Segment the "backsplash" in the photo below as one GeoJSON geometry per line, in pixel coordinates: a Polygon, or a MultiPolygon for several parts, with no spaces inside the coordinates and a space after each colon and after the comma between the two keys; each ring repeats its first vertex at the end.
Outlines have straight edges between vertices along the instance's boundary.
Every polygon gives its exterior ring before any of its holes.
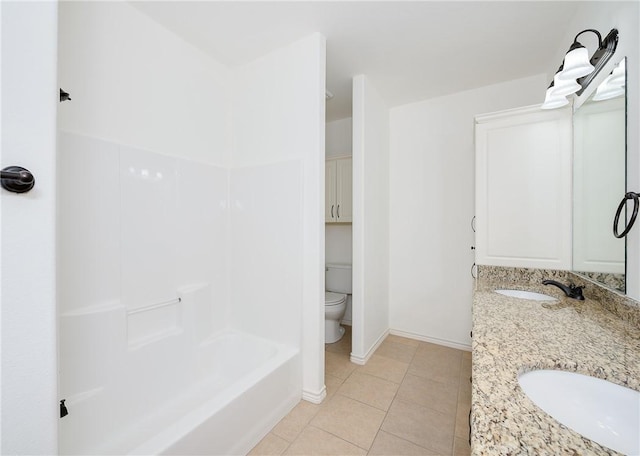
{"type": "Polygon", "coordinates": [[[625,274],[608,273],[588,272],[577,271],[579,272],[576,272],[580,275],[587,277],[587,278],[600,283],[613,290],[619,291],[621,293],[625,292],[625,274]]]}
{"type": "Polygon", "coordinates": [[[477,289],[485,290],[508,286],[514,289],[524,289],[552,295],[557,294],[562,295],[561,291],[555,287],[548,287],[541,284],[544,279],[550,279],[565,283],[571,283],[584,287],[583,293],[586,298],[596,301],[604,308],[623,320],[635,327],[640,328],[640,302],[630,298],[620,293],[604,287],[598,283],[587,278],[569,271],[491,266],[479,266],[476,284],[477,289]]]}

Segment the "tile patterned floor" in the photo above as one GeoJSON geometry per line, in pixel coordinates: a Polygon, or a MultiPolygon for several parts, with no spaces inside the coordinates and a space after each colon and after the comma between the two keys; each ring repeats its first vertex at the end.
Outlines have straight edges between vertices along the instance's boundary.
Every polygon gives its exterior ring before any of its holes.
{"type": "Polygon", "coordinates": [[[320,406],[302,400],[252,451],[249,455],[447,455],[463,456],[470,455],[468,417],[471,400],[471,353],[392,335],[388,336],[364,367],[350,362],[351,334],[349,326],[341,342],[325,345],[325,381],[328,396],[320,406]]]}

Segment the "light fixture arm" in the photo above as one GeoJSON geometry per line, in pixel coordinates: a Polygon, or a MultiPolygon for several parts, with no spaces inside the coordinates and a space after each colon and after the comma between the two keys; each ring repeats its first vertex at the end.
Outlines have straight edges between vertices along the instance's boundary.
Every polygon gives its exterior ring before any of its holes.
{"type": "Polygon", "coordinates": [[[590,59],[590,63],[594,66],[594,71],[591,73],[577,80],[582,88],[575,94],[580,96],[598,74],[613,55],[617,47],[618,41],[618,29],[612,29],[606,37],[602,40],[600,33],[592,29],[588,29],[578,34],[576,38],[582,33],[589,31],[595,32],[599,38],[599,47],[590,59]]]}
{"type": "Polygon", "coordinates": [[[598,38],[598,47],[602,47],[602,37],[600,33],[597,30],[593,29],[587,29],[580,32],[575,36],[574,41],[572,45],[572,47],[577,44],[580,44],[577,40],[580,35],[587,32],[592,32],[596,34],[598,38]]]}

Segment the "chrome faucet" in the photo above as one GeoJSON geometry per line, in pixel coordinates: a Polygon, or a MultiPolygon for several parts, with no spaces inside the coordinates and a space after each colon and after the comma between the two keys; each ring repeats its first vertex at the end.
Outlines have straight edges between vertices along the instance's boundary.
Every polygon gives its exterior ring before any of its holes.
{"type": "Polygon", "coordinates": [[[583,300],[585,299],[582,293],[583,286],[576,286],[571,283],[569,285],[565,285],[556,281],[552,280],[543,280],[542,283],[544,285],[553,285],[559,288],[564,292],[567,297],[579,300],[583,300]]]}

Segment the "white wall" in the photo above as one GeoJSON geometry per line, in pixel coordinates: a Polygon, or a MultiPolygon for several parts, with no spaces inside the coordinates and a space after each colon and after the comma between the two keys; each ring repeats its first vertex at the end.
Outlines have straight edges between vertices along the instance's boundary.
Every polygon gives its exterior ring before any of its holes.
{"type": "Polygon", "coordinates": [[[474,136],[474,115],[539,103],[547,85],[546,75],[539,75],[393,108],[390,117],[390,280],[389,286],[390,326],[393,332],[460,348],[470,347],[472,276],[474,234],[471,228],[471,220],[474,214],[474,165],[475,161],[474,136]]]}
{"type": "Polygon", "coordinates": [[[55,115],[57,103],[56,62],[57,2],[1,2],[0,7],[2,52],[1,59],[2,75],[1,96],[2,166],[17,165],[28,169],[35,175],[36,185],[29,193],[17,194],[1,190],[1,307],[0,424],[0,454],[56,454],[58,417],[56,357],[55,249],[55,142],[56,130],[55,115]]]}
{"type": "Polygon", "coordinates": [[[325,227],[325,241],[326,239],[325,257],[327,263],[344,263],[351,264],[353,260],[352,233],[352,224],[327,224],[325,227]]]}
{"type": "MultiPolygon", "coordinates": [[[[317,117],[319,107],[314,95],[319,81],[318,70],[321,35],[314,34],[238,68],[233,72],[234,88],[233,111],[233,154],[231,162],[233,167],[253,166],[268,163],[307,158],[309,154],[317,153],[317,117]],[[311,145],[315,148],[313,152],[300,149],[311,145]]],[[[324,127],[321,140],[324,146],[324,127]]]]}
{"type": "Polygon", "coordinates": [[[157,153],[188,158],[202,163],[228,165],[230,159],[231,137],[231,91],[230,70],[183,40],[125,2],[60,2],[59,47],[62,61],[59,67],[59,85],[71,94],[72,101],[61,104],[59,112],[59,126],[61,130],[110,141],[157,153]]]}
{"type": "MultiPolygon", "coordinates": [[[[640,192],[640,127],[640,70],[640,4],[636,2],[587,2],[582,5],[571,22],[565,26],[567,31],[563,41],[558,44],[557,62],[561,62],[576,34],[585,29],[597,29],[604,37],[613,27],[619,30],[619,40],[616,52],[607,65],[582,95],[577,102],[582,103],[623,57],[627,57],[627,138],[627,191],[640,192]]],[[[634,227],[627,237],[627,295],[640,301],[640,228],[634,227]]],[[[593,52],[595,37],[592,33],[581,35],[581,42],[593,52]]]]}
{"type": "Polygon", "coordinates": [[[230,316],[232,325],[298,347],[302,338],[303,362],[303,397],[319,403],[325,395],[323,346],[324,322],[324,214],[323,210],[324,154],[324,114],[325,40],[320,34],[314,34],[237,69],[234,73],[234,104],[231,203],[232,215],[231,220],[232,244],[230,316]]]}
{"type": "Polygon", "coordinates": [[[352,118],[346,118],[326,123],[326,158],[348,156],[352,156],[353,123],[352,118]]]}
{"type": "Polygon", "coordinates": [[[389,228],[390,222],[389,199],[389,109],[382,98],[366,76],[360,75],[353,79],[353,197],[354,205],[353,228],[353,333],[351,360],[360,364],[364,363],[387,334],[389,327],[389,228]]]}

